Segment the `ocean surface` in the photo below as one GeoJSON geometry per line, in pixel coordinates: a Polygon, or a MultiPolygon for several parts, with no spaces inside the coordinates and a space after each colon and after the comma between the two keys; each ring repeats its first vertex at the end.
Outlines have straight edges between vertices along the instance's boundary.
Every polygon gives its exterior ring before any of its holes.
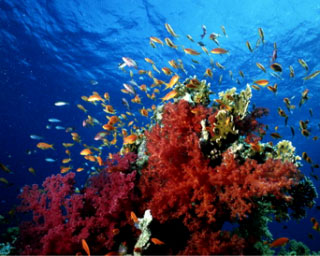
{"type": "MultiPolygon", "coordinates": [[[[260,121],[269,126],[269,131],[263,141],[278,141],[270,136],[270,132],[277,132],[285,139],[291,140],[299,156],[306,151],[313,164],[320,164],[319,141],[316,136],[320,136],[320,103],[319,98],[320,76],[309,80],[302,79],[320,69],[319,59],[320,53],[320,2],[312,0],[304,1],[280,1],[272,0],[260,1],[242,0],[210,1],[172,0],[125,0],[121,1],[77,0],[64,1],[32,0],[0,0],[0,146],[0,162],[10,169],[11,173],[1,172],[0,177],[4,177],[10,184],[0,183],[0,214],[5,216],[20,203],[16,196],[25,184],[41,184],[46,177],[60,172],[61,160],[66,157],[61,142],[72,142],[70,133],[65,132],[66,127],[80,134],[83,143],[93,144],[94,135],[102,129],[97,126],[86,128],[82,124],[89,114],[103,124],[106,114],[94,105],[85,103],[80,96],[90,96],[93,91],[109,93],[112,106],[122,112],[128,111],[121,101],[124,96],[130,101],[130,96],[121,93],[122,84],[130,82],[129,69],[124,72],[118,66],[123,63],[122,56],[135,60],[140,69],[151,70],[151,65],[145,61],[146,57],[152,59],[158,68],[168,66],[167,60],[181,58],[187,74],[202,77],[206,68],[210,67],[210,59],[196,42],[201,42],[210,50],[218,46],[208,37],[212,33],[218,34],[219,45],[230,52],[226,55],[212,56],[215,62],[219,62],[225,69],[215,67],[211,81],[212,91],[219,92],[235,86],[239,90],[259,79],[268,79],[272,85],[277,82],[278,90],[274,93],[267,89],[253,90],[252,104],[270,109],[270,114],[260,121]],[[203,54],[199,56],[191,56],[158,43],[154,49],[149,43],[149,38],[153,36],[163,39],[169,36],[164,23],[170,24],[179,37],[174,40],[177,45],[195,49],[203,54]],[[283,71],[278,77],[272,76],[270,66],[275,42],[277,47],[277,62],[281,64],[283,71]],[[299,120],[309,120],[310,136],[303,136],[299,130],[299,120]],[[36,147],[41,140],[54,145],[55,150],[42,150],[36,147]],[[286,96],[296,108],[288,112],[283,101],[286,96]],[[299,100],[307,88],[309,99],[299,108],[299,100]],[[277,111],[279,106],[288,113],[288,125],[277,111]],[[258,27],[264,30],[264,43],[259,42],[258,27]],[[309,65],[307,72],[297,60],[302,59],[309,65]],[[77,104],[85,105],[88,114],[77,108],[77,104]],[[267,73],[257,67],[257,62],[266,66],[267,73]],[[59,101],[68,102],[66,106],[54,106],[59,101]],[[58,123],[48,122],[49,117],[59,119],[58,123]],[[41,136],[43,140],[31,139],[30,135],[41,136]],[[290,77],[290,64],[294,70],[294,77],[290,77]],[[188,33],[195,40],[193,44],[187,37],[188,33]],[[202,40],[203,24],[207,31],[202,40]],[[251,43],[252,53],[246,45],[247,41],[251,43]],[[34,167],[35,175],[27,170],[34,167]],[[239,75],[239,70],[243,70],[244,78],[239,75]],[[295,130],[294,137],[291,131],[291,125],[295,130]],[[221,25],[225,28],[226,35],[222,32],[221,25]],[[199,65],[191,60],[197,60],[199,65]]],[[[311,217],[320,218],[320,211],[314,207],[309,210],[305,219],[299,222],[273,223],[269,226],[275,237],[287,237],[302,241],[313,250],[320,250],[320,233],[312,228],[311,217]]],[[[80,185],[96,167],[79,155],[80,146],[71,154],[73,168],[84,167],[84,171],[76,175],[80,185]]],[[[318,173],[320,169],[315,168],[312,175],[311,165],[302,159],[301,172],[310,176],[317,189],[319,188],[318,173]]],[[[143,106],[131,103],[131,112],[135,113],[140,124],[147,124],[148,120],[137,112],[143,106]]],[[[102,152],[105,156],[117,150],[105,147],[102,152]]],[[[139,85],[143,83],[143,76],[135,75],[134,79],[139,85]]],[[[147,98],[141,103],[150,106],[154,102],[147,98]]],[[[158,79],[169,79],[162,73],[158,79]]],[[[117,145],[121,147],[122,141],[118,139],[117,145]]],[[[17,224],[2,224],[6,227],[17,224]]]]}

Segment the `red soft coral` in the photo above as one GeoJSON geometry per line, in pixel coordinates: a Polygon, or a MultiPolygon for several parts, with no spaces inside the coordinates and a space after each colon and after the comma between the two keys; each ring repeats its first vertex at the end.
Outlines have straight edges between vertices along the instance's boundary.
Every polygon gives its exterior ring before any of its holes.
{"type": "Polygon", "coordinates": [[[93,177],[89,181],[89,186],[85,188],[81,194],[74,193],[74,173],[70,173],[65,176],[59,175],[48,177],[43,184],[43,190],[36,185],[24,187],[23,191],[19,196],[22,200],[21,211],[32,211],[33,215],[33,222],[25,223],[21,228],[22,239],[21,244],[25,254],[73,254],[81,250],[81,239],[86,239],[93,253],[106,253],[106,250],[111,249],[114,243],[114,234],[113,229],[122,227],[128,223],[130,211],[135,198],[133,191],[136,172],[126,174],[119,172],[109,174],[105,170],[98,175],[93,177]]]}
{"type": "MultiPolygon", "coordinates": [[[[210,225],[211,232],[218,232],[225,221],[235,221],[245,218],[251,211],[254,206],[254,200],[263,196],[274,196],[280,199],[287,196],[282,192],[298,182],[299,173],[296,167],[290,163],[284,163],[279,160],[268,159],[265,163],[259,164],[255,160],[249,159],[240,164],[231,152],[227,151],[222,154],[219,166],[212,166],[210,160],[205,157],[201,150],[199,140],[201,128],[200,121],[213,115],[206,109],[193,113],[190,105],[183,100],[175,104],[169,104],[165,106],[162,119],[162,125],[156,124],[150,132],[146,132],[147,144],[147,149],[149,156],[148,166],[142,172],[139,187],[146,202],[145,208],[150,208],[154,218],[162,223],[171,220],[181,220],[191,233],[210,225]]],[[[209,251],[207,253],[215,253],[216,251],[209,251]]],[[[257,128],[256,124],[252,128],[257,128]]]]}

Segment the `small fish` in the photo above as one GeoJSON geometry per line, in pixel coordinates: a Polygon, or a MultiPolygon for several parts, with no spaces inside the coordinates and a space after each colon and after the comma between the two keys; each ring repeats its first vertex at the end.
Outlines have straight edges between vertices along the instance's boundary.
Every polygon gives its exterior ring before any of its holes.
{"type": "Polygon", "coordinates": [[[139,221],[136,215],[132,210],[130,214],[131,220],[135,223],[139,223],[139,221]]]}
{"type": "Polygon", "coordinates": [[[88,110],[86,109],[85,108],[83,105],[79,104],[77,104],[77,107],[81,110],[86,113],[88,110]]]}
{"type": "Polygon", "coordinates": [[[49,118],[48,121],[52,123],[56,123],[61,122],[61,120],[54,118],[49,118]]]}
{"type": "Polygon", "coordinates": [[[123,144],[125,145],[129,144],[133,144],[138,138],[139,137],[135,134],[132,134],[123,138],[123,144]]]}
{"type": "Polygon", "coordinates": [[[219,41],[216,39],[220,36],[219,35],[215,33],[211,33],[209,37],[212,41],[213,40],[219,47],[219,41]]]}
{"type": "Polygon", "coordinates": [[[124,98],[120,99],[122,100],[122,104],[129,110],[130,110],[129,102],[124,98]]]}
{"type": "Polygon", "coordinates": [[[289,67],[290,73],[290,77],[293,78],[295,76],[293,67],[290,65],[289,67]]]}
{"type": "Polygon", "coordinates": [[[33,167],[29,167],[28,170],[28,171],[34,175],[36,174],[36,172],[34,168],[33,167]]]}
{"type": "Polygon", "coordinates": [[[276,72],[282,72],[282,66],[278,63],[274,63],[272,64],[271,64],[270,68],[276,72]]]}
{"type": "Polygon", "coordinates": [[[270,244],[269,245],[270,248],[273,248],[286,245],[289,241],[289,239],[285,237],[280,237],[282,238],[279,238],[275,240],[270,244]]]}
{"type": "Polygon", "coordinates": [[[307,129],[302,129],[301,132],[302,135],[306,137],[307,137],[311,134],[310,133],[307,129]]]}
{"type": "Polygon", "coordinates": [[[173,43],[170,38],[165,38],[165,41],[168,46],[172,48],[176,49],[179,47],[173,43]]]}
{"type": "Polygon", "coordinates": [[[240,76],[244,78],[244,75],[243,71],[239,70],[239,72],[240,76]]]}
{"type": "Polygon", "coordinates": [[[220,69],[223,69],[224,71],[225,67],[218,62],[216,62],[216,66],[220,69]]]}
{"type": "Polygon", "coordinates": [[[278,92],[277,91],[277,83],[275,83],[274,86],[266,86],[268,87],[266,88],[274,93],[278,92]]]}
{"type": "Polygon", "coordinates": [[[95,94],[90,96],[89,95],[88,102],[94,102],[92,103],[99,101],[100,101],[104,102],[105,100],[99,95],[95,94]]]}
{"type": "Polygon", "coordinates": [[[132,59],[128,57],[122,57],[122,59],[124,62],[124,66],[133,67],[137,69],[138,67],[136,62],[132,59]]]}
{"type": "Polygon", "coordinates": [[[169,69],[171,68],[165,67],[164,67],[161,69],[165,75],[171,75],[172,73],[173,72],[169,69]]]}
{"type": "Polygon", "coordinates": [[[283,137],[279,134],[280,133],[275,132],[270,134],[272,138],[273,137],[275,139],[279,139],[283,137]]]}
{"type": "Polygon", "coordinates": [[[82,247],[87,254],[89,256],[90,256],[90,250],[88,245],[85,239],[83,239],[81,240],[82,246],[82,247]]]}
{"type": "Polygon", "coordinates": [[[31,139],[36,140],[41,140],[44,138],[42,137],[37,135],[31,134],[30,137],[31,139]]]}
{"type": "Polygon", "coordinates": [[[309,68],[308,67],[307,63],[302,59],[298,59],[299,64],[300,64],[307,72],[309,68]]]}
{"type": "Polygon", "coordinates": [[[66,158],[61,161],[63,162],[61,163],[66,164],[72,161],[72,159],[70,158],[66,158]]]}
{"type": "Polygon", "coordinates": [[[12,172],[9,168],[4,165],[5,164],[0,163],[0,169],[7,173],[11,173],[12,172]]]}
{"type": "Polygon", "coordinates": [[[61,126],[56,126],[55,129],[60,130],[65,130],[65,127],[61,126]]]}
{"type": "Polygon", "coordinates": [[[171,60],[167,62],[173,67],[173,68],[178,69],[178,66],[175,60],[171,60]]]}
{"type": "Polygon", "coordinates": [[[180,76],[179,75],[175,75],[173,76],[172,76],[169,82],[170,83],[167,83],[165,88],[164,90],[171,88],[179,81],[180,76]]]}
{"type": "Polygon", "coordinates": [[[175,33],[170,24],[166,23],[165,22],[165,27],[168,32],[174,37],[178,37],[179,36],[175,33]]]}
{"type": "Polygon", "coordinates": [[[80,172],[84,170],[85,169],[80,167],[76,169],[76,172],[80,172]]]}
{"type": "Polygon", "coordinates": [[[166,101],[171,99],[177,96],[178,92],[174,90],[173,90],[168,93],[162,98],[161,97],[162,101],[166,101]]]}
{"type": "Polygon", "coordinates": [[[8,185],[9,185],[9,181],[5,178],[4,177],[0,177],[0,182],[5,184],[8,185]]]}
{"type": "Polygon", "coordinates": [[[80,153],[80,155],[87,156],[88,155],[92,155],[93,154],[91,150],[88,148],[83,149],[80,153]]]}
{"type": "Polygon", "coordinates": [[[228,51],[222,48],[215,48],[211,50],[211,53],[216,54],[224,54],[228,53],[228,51]]]}
{"type": "Polygon", "coordinates": [[[228,37],[227,33],[226,32],[225,28],[222,24],[221,27],[221,29],[224,35],[224,36],[228,37]]]}
{"type": "Polygon", "coordinates": [[[256,90],[260,90],[261,88],[259,86],[252,84],[254,85],[251,85],[252,88],[256,90]]]}
{"type": "Polygon", "coordinates": [[[58,101],[59,102],[55,102],[54,105],[57,106],[65,106],[70,104],[68,102],[58,101]]]}
{"type": "Polygon", "coordinates": [[[157,238],[152,238],[150,239],[153,244],[157,245],[161,245],[165,244],[165,243],[157,238]]]}
{"type": "Polygon", "coordinates": [[[219,85],[221,85],[223,77],[222,73],[219,77],[219,82],[218,80],[219,85]]]}
{"type": "Polygon", "coordinates": [[[264,43],[264,33],[262,28],[258,28],[258,32],[261,39],[262,43],[264,43]]]}
{"type": "Polygon", "coordinates": [[[45,158],[45,161],[48,162],[55,162],[56,160],[52,158],[45,158]]]}
{"type": "Polygon", "coordinates": [[[265,86],[268,85],[269,81],[265,79],[262,79],[254,81],[254,83],[261,86],[265,86]]]}
{"type": "Polygon", "coordinates": [[[136,93],[133,87],[130,85],[126,83],[123,83],[123,86],[125,89],[126,90],[131,94],[136,94],[136,93]]]}
{"type": "Polygon", "coordinates": [[[302,78],[305,80],[313,79],[314,78],[320,74],[320,70],[316,71],[315,72],[311,74],[306,77],[302,78]]]}
{"type": "Polygon", "coordinates": [[[207,32],[206,26],[204,25],[202,25],[203,34],[202,32],[201,36],[202,40],[205,36],[207,32]]]}
{"type": "Polygon", "coordinates": [[[186,37],[192,42],[194,42],[194,41],[191,35],[188,34],[186,37]]]}
{"type": "Polygon", "coordinates": [[[272,58],[271,62],[274,62],[277,58],[277,50],[276,43],[274,43],[274,47],[272,55],[272,58]]]}
{"type": "Polygon", "coordinates": [[[37,147],[43,150],[51,149],[55,149],[53,147],[53,144],[49,144],[44,142],[39,142],[37,145],[37,147]]]}
{"type": "Polygon", "coordinates": [[[266,73],[266,69],[265,68],[262,64],[257,62],[256,64],[258,68],[262,70],[262,71],[266,73]]]}
{"type": "Polygon", "coordinates": [[[253,50],[251,46],[249,41],[246,41],[246,45],[250,52],[253,52],[253,50]]]}
{"type": "Polygon", "coordinates": [[[207,68],[204,74],[204,76],[207,76],[212,78],[213,74],[211,69],[209,68],[207,68]]]}
{"type": "Polygon", "coordinates": [[[155,37],[150,37],[150,41],[163,45],[163,43],[159,38],[155,37]]]}
{"type": "Polygon", "coordinates": [[[195,56],[202,54],[190,48],[184,48],[184,52],[187,54],[189,54],[195,56]]]}

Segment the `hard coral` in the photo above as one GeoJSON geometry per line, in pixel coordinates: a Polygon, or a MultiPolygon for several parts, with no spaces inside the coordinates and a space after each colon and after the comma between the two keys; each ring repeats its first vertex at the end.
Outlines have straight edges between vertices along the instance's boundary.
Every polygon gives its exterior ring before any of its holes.
{"type": "Polygon", "coordinates": [[[74,193],[74,173],[70,173],[65,176],[59,174],[54,176],[48,177],[43,184],[43,190],[36,185],[24,187],[23,191],[19,196],[22,200],[21,210],[25,212],[31,211],[33,215],[33,222],[25,223],[21,228],[22,238],[20,242],[24,254],[73,254],[78,251],[81,251],[81,239],[86,239],[91,248],[93,253],[106,253],[106,250],[112,248],[115,234],[112,229],[124,227],[128,222],[128,218],[134,198],[133,190],[136,172],[127,175],[121,172],[109,173],[103,171],[99,175],[92,177],[89,181],[89,186],[83,189],[81,194],[74,193]]]}

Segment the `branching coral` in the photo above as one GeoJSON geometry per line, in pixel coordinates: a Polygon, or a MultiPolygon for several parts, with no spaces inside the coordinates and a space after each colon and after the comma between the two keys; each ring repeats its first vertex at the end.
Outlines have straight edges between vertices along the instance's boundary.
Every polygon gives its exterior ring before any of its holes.
{"type": "MultiPolygon", "coordinates": [[[[292,199],[288,192],[293,188],[298,186],[301,176],[300,172],[292,162],[284,162],[279,159],[263,159],[259,162],[249,158],[243,159],[239,162],[229,150],[224,151],[220,157],[220,163],[213,165],[203,152],[199,140],[204,129],[204,119],[215,119],[215,115],[212,111],[199,105],[197,111],[187,102],[181,100],[174,104],[167,104],[164,109],[161,123],[154,126],[146,135],[149,158],[147,167],[142,170],[139,187],[146,202],[144,209],[151,209],[154,219],[163,223],[173,220],[181,220],[191,233],[191,240],[183,253],[231,253],[227,250],[221,250],[217,248],[230,248],[227,242],[218,239],[224,221],[239,222],[249,219],[259,200],[274,201],[288,203],[292,199]],[[203,230],[209,227],[214,236],[215,244],[203,243],[208,237],[203,240],[199,238],[198,230],[203,230]]],[[[242,134],[247,134],[259,127],[259,123],[255,120],[255,115],[265,114],[265,110],[249,114],[243,118],[235,116],[244,127],[251,127],[242,134]]],[[[228,243],[234,239],[240,242],[236,236],[229,234],[228,243]]],[[[243,253],[240,245],[235,253],[243,253]]],[[[273,207],[270,202],[269,206],[273,207]]]]}
{"type": "Polygon", "coordinates": [[[36,185],[24,187],[23,191],[20,196],[22,203],[20,210],[27,212],[32,211],[33,217],[33,221],[23,225],[21,229],[22,238],[20,242],[25,254],[73,254],[78,251],[81,251],[81,239],[86,239],[94,254],[112,248],[115,234],[112,230],[125,226],[128,222],[131,206],[134,201],[133,189],[136,172],[127,175],[120,172],[110,173],[102,172],[98,175],[91,178],[89,186],[85,188],[81,194],[74,194],[74,173],[70,173],[65,176],[59,175],[48,177],[43,184],[43,189],[36,185]]]}

